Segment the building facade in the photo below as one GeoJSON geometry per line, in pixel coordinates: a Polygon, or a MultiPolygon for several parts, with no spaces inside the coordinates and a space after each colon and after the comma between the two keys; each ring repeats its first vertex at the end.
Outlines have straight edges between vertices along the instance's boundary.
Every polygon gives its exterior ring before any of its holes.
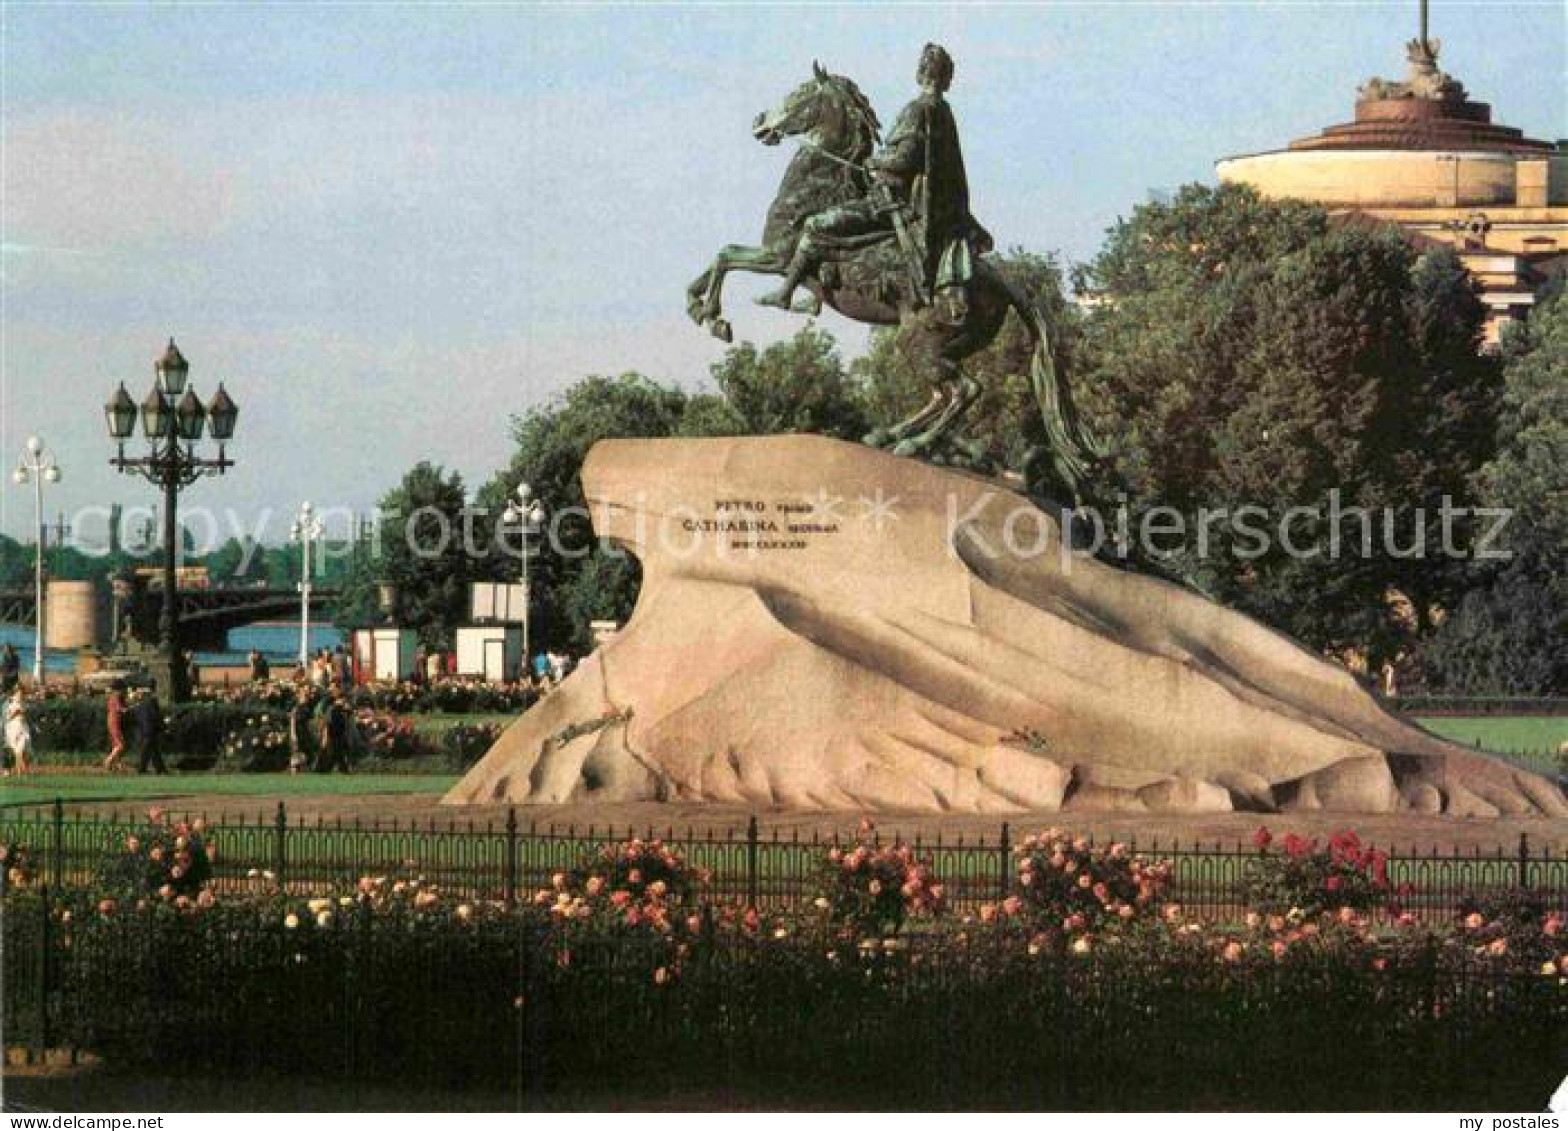
{"type": "Polygon", "coordinates": [[[1487,343],[1494,346],[1504,325],[1527,312],[1540,288],[1568,263],[1568,142],[1541,141],[1493,121],[1490,105],[1471,100],[1461,83],[1438,68],[1439,41],[1426,36],[1424,13],[1421,36],[1407,44],[1409,71],[1403,82],[1372,78],[1359,89],[1353,120],[1290,143],[1286,149],[1227,158],[1216,163],[1220,181],[1251,185],[1265,196],[1313,200],[1338,213],[1360,213],[1401,225],[1420,243],[1436,242],[1453,246],[1479,283],[1488,309],[1487,343]]]}

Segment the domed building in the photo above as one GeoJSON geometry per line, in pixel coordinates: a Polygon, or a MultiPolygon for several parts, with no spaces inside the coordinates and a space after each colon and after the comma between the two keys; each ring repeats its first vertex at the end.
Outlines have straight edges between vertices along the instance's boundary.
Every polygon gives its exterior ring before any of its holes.
{"type": "Polygon", "coordinates": [[[1490,105],[1471,100],[1461,83],[1438,67],[1440,41],[1428,37],[1423,2],[1420,36],[1408,44],[1409,71],[1403,82],[1372,78],[1359,89],[1354,120],[1289,143],[1285,149],[1224,159],[1215,165],[1220,181],[1249,184],[1266,196],[1313,200],[1339,213],[1361,213],[1402,225],[1419,243],[1440,242],[1457,248],[1465,265],[1479,280],[1488,309],[1487,344],[1495,345],[1502,325],[1528,311],[1541,285],[1568,262],[1568,142],[1549,142],[1524,136],[1521,131],[1493,122],[1490,105]]]}

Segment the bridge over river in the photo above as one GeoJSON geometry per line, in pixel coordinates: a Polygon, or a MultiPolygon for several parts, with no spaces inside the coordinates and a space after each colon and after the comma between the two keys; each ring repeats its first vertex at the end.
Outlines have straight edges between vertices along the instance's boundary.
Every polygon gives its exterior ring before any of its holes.
{"type": "MultiPolygon", "coordinates": [[[[300,607],[300,593],[294,588],[216,587],[212,588],[183,588],[178,591],[182,645],[191,650],[219,650],[224,649],[228,631],[257,621],[297,617],[300,607]]],[[[0,590],[0,624],[33,626],[37,613],[35,591],[30,587],[24,590],[0,590]]],[[[329,611],[341,592],[337,587],[313,585],[310,597],[312,617],[318,617],[329,611]]],[[[144,597],[154,612],[161,608],[161,592],[151,592],[144,597]]]]}

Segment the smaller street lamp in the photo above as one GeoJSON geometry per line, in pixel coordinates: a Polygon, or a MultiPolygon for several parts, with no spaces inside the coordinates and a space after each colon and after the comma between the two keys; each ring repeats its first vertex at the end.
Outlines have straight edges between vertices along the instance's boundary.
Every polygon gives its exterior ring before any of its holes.
{"type": "Polygon", "coordinates": [[[43,552],[44,533],[43,484],[60,482],[61,470],[37,436],[31,436],[26,440],[26,451],[13,474],[14,481],[21,486],[30,482],[34,484],[37,539],[35,549],[35,633],[33,675],[35,689],[43,687],[45,651],[44,633],[46,596],[44,583],[43,552]]]}
{"type": "Polygon", "coordinates": [[[302,666],[308,662],[308,636],[312,567],[312,544],[322,536],[324,525],[310,502],[306,501],[301,506],[299,513],[290,528],[290,540],[300,544],[302,552],[302,579],[299,585],[301,596],[301,609],[299,655],[299,662],[302,666]]]}
{"type": "Polygon", "coordinates": [[[519,484],[515,491],[516,499],[508,504],[502,516],[504,525],[519,528],[522,539],[522,558],[521,577],[524,593],[523,650],[525,669],[531,671],[532,658],[530,646],[530,636],[532,601],[531,587],[529,582],[530,536],[538,532],[546,517],[546,510],[541,500],[535,497],[529,484],[525,482],[519,484]]]}

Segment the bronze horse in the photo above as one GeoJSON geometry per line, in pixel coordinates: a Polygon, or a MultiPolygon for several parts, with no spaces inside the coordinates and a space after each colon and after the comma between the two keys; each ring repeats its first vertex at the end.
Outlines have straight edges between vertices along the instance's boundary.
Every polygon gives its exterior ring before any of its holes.
{"type": "MultiPolygon", "coordinates": [[[[1079,421],[1067,386],[1056,370],[1043,315],[988,258],[979,257],[962,321],[946,322],[918,301],[894,240],[879,237],[846,240],[801,284],[811,295],[796,311],[816,314],[824,303],[859,323],[900,327],[915,356],[929,360],[933,393],[929,403],[910,418],[866,437],[866,442],[902,454],[964,462],[966,447],[952,432],[981,390],[978,383],[962,371],[962,360],[986,347],[998,334],[1010,309],[1018,314],[1032,338],[1031,378],[1050,445],[1044,463],[1070,497],[1077,498],[1098,453],[1079,421]]],[[[761,246],[727,245],[687,290],[689,316],[726,342],[733,333],[722,312],[722,283],[730,270],[784,276],[808,217],[835,204],[864,196],[869,187],[863,164],[878,142],[879,124],[872,107],[853,82],[814,65],[814,75],[774,109],[756,116],[752,134],[765,145],[776,145],[789,136],[803,139],[767,215],[761,246]]]]}

